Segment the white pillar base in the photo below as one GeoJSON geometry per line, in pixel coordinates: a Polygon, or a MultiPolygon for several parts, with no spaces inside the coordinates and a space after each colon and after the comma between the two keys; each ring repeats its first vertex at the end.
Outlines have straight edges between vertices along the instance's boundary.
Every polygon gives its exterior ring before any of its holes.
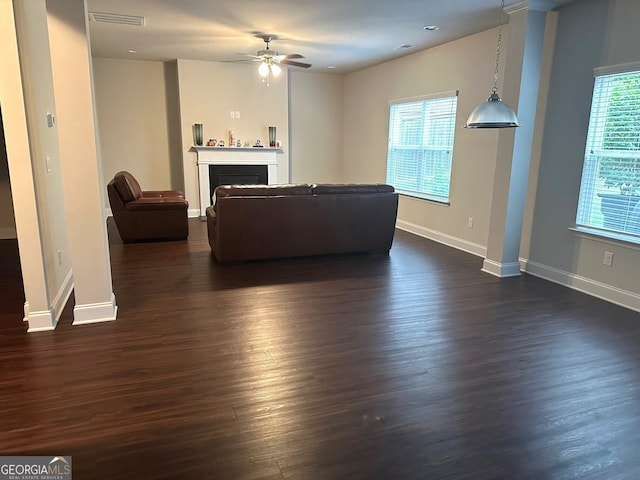
{"type": "Polygon", "coordinates": [[[117,307],[114,294],[112,293],[110,302],[96,303],[92,304],[78,305],[74,306],[74,318],[72,325],[77,325],[98,323],[116,320],[117,312],[117,307]]]}
{"type": "Polygon", "coordinates": [[[504,263],[499,263],[485,258],[483,262],[483,266],[481,270],[486,273],[496,276],[500,278],[520,276],[521,275],[520,266],[520,262],[504,263]]]}
{"type": "Polygon", "coordinates": [[[31,312],[29,308],[28,302],[25,302],[24,309],[25,314],[24,321],[28,322],[29,326],[27,332],[29,333],[45,331],[51,331],[55,329],[57,322],[53,309],[31,312]]]}

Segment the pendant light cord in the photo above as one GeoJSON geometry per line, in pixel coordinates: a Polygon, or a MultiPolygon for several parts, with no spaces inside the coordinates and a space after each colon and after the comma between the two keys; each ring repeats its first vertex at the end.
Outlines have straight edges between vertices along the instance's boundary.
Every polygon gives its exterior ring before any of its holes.
{"type": "Polygon", "coordinates": [[[498,36],[496,54],[496,61],[494,77],[492,92],[497,94],[497,85],[499,69],[499,62],[501,50],[502,29],[504,17],[504,0],[501,0],[501,5],[500,20],[498,32],[498,36]]]}

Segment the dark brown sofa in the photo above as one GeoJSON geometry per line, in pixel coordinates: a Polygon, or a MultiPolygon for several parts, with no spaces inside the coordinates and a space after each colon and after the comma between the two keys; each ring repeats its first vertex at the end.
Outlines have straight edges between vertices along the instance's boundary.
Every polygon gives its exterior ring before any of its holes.
{"type": "Polygon", "coordinates": [[[143,191],[135,178],[128,172],[122,171],[117,173],[107,186],[108,196],[112,212],[119,234],[124,242],[131,242],[141,240],[154,240],[159,239],[182,240],[188,237],[188,227],[187,214],[188,204],[182,192],[172,190],[156,191],[143,191]]]}
{"type": "Polygon", "coordinates": [[[392,186],[380,184],[366,185],[314,185],[301,184],[297,185],[225,185],[217,187],[214,194],[216,202],[206,210],[209,243],[217,262],[237,262],[246,260],[291,257],[359,252],[370,252],[388,254],[393,239],[397,214],[398,196],[392,186]]]}

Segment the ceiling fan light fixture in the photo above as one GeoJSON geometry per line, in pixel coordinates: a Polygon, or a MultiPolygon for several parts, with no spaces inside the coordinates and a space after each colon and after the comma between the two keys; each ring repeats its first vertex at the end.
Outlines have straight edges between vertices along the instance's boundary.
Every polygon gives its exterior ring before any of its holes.
{"type": "Polygon", "coordinates": [[[282,69],[275,63],[271,63],[270,66],[272,74],[273,72],[274,77],[278,77],[280,74],[282,69]]]}
{"type": "Polygon", "coordinates": [[[260,65],[258,69],[258,72],[260,76],[264,78],[268,76],[269,74],[269,67],[268,63],[263,61],[260,65]]]}
{"type": "Polygon", "coordinates": [[[499,66],[500,51],[504,13],[504,0],[501,0],[500,23],[499,23],[496,53],[496,61],[492,92],[487,101],[477,106],[470,114],[463,128],[511,128],[520,126],[515,112],[505,103],[500,98],[497,92],[497,85],[499,66]]]}

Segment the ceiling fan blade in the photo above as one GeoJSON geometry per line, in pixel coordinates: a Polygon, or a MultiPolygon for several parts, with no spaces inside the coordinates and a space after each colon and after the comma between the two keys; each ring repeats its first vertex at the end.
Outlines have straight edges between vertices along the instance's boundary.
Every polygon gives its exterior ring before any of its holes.
{"type": "Polygon", "coordinates": [[[298,59],[305,58],[303,55],[295,53],[291,54],[283,55],[281,56],[285,59],[298,59]]]}
{"type": "Polygon", "coordinates": [[[278,63],[294,66],[296,67],[307,68],[311,67],[311,64],[284,59],[278,63]]]}

